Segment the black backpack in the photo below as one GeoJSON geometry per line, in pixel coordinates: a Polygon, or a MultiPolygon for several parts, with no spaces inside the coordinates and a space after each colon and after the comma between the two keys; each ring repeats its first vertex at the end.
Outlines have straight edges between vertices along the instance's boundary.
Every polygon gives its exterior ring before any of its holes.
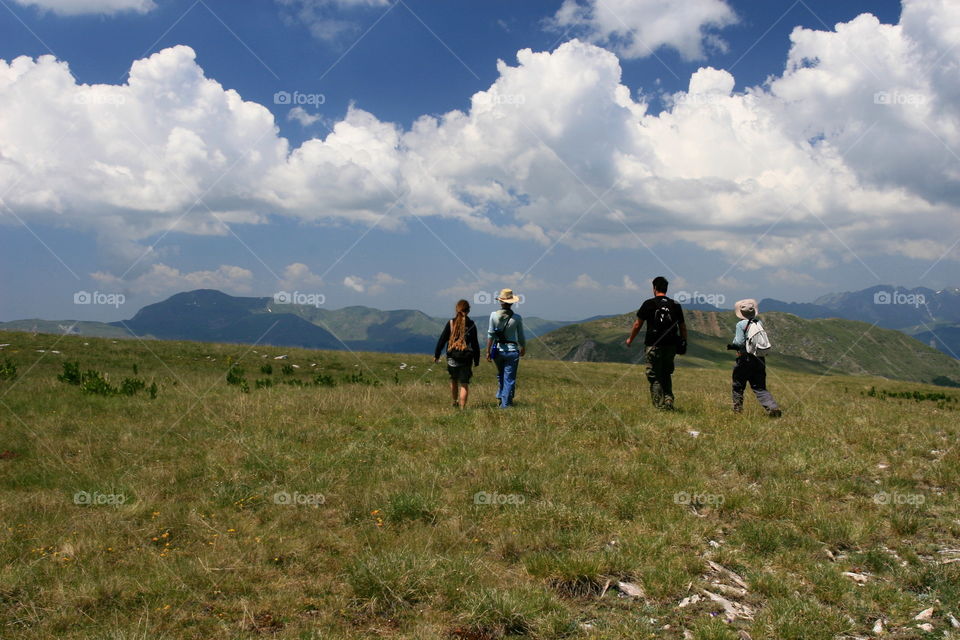
{"type": "Polygon", "coordinates": [[[654,309],[648,324],[648,332],[650,332],[656,344],[672,345],[678,342],[679,335],[678,330],[678,321],[674,316],[673,312],[676,304],[669,298],[665,296],[657,296],[654,309]]]}

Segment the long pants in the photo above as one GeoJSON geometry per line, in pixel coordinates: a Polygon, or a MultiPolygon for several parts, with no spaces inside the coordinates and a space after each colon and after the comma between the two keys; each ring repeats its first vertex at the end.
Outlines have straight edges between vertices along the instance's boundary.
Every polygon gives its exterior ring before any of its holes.
{"type": "Polygon", "coordinates": [[[499,385],[497,398],[500,402],[500,408],[505,408],[512,405],[516,386],[516,379],[520,356],[519,351],[508,352],[500,351],[494,360],[498,370],[498,379],[499,385]]]}
{"type": "Polygon", "coordinates": [[[672,388],[672,375],[674,371],[674,361],[676,353],[676,348],[671,346],[651,346],[645,348],[645,357],[647,365],[646,376],[649,382],[652,401],[656,408],[672,407],[674,399],[672,388]]]}
{"type": "Polygon", "coordinates": [[[744,391],[748,383],[762,406],[768,412],[780,409],[773,396],[766,388],[766,369],[765,358],[748,354],[738,355],[732,376],[732,390],[733,410],[738,411],[742,410],[744,398],[744,391]]]}

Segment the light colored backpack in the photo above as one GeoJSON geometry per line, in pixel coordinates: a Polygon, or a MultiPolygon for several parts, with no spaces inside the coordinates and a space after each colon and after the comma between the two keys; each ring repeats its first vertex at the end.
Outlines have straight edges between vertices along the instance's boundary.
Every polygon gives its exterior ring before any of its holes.
{"type": "Polygon", "coordinates": [[[746,335],[746,352],[751,355],[762,357],[766,356],[772,349],[772,345],[765,329],[759,319],[752,319],[748,321],[745,333],[746,335]]]}

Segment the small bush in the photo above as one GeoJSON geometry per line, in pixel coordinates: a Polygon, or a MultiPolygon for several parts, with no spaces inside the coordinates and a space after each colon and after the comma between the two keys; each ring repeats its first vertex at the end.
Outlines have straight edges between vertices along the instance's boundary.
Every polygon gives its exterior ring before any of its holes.
{"type": "MultiPolygon", "coordinates": [[[[108,374],[94,370],[81,371],[79,362],[63,362],[63,373],[57,376],[58,381],[68,384],[79,386],[83,393],[108,397],[113,396],[134,396],[138,392],[147,388],[145,381],[138,378],[124,378],[118,387],[110,384],[108,374]]],[[[155,399],[157,394],[157,386],[155,382],[147,389],[151,399],[155,399]]]]}
{"type": "Polygon", "coordinates": [[[240,367],[234,364],[229,367],[226,376],[227,385],[238,386],[242,392],[247,393],[249,392],[249,386],[245,376],[244,370],[240,367]]]}
{"type": "Polygon", "coordinates": [[[260,372],[265,375],[272,375],[273,371],[272,365],[268,363],[263,365],[260,368],[260,372]]]}
{"type": "Polygon", "coordinates": [[[365,378],[362,371],[351,374],[349,374],[343,377],[343,381],[348,384],[357,384],[377,387],[381,385],[380,380],[365,378]]]}
{"type": "Polygon", "coordinates": [[[324,374],[318,374],[314,377],[313,381],[316,386],[328,387],[332,387],[336,386],[336,382],[331,376],[324,374]]]}
{"type": "Polygon", "coordinates": [[[17,372],[17,366],[9,359],[4,359],[2,363],[0,363],[0,380],[10,380],[16,378],[17,372]]]}
{"type": "Polygon", "coordinates": [[[81,385],[81,374],[79,362],[64,361],[63,366],[63,373],[57,376],[57,379],[61,382],[68,384],[77,385],[81,385]]]}
{"type": "Polygon", "coordinates": [[[283,364],[281,368],[281,373],[284,375],[293,375],[295,372],[295,368],[290,364],[283,364]]]}

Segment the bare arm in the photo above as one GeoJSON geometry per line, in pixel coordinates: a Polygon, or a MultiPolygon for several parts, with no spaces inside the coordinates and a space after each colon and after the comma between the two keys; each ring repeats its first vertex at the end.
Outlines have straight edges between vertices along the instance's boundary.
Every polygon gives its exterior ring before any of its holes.
{"type": "Polygon", "coordinates": [[[629,337],[627,338],[626,343],[628,347],[632,345],[632,343],[641,329],[643,325],[643,320],[637,318],[634,323],[629,337]]]}

